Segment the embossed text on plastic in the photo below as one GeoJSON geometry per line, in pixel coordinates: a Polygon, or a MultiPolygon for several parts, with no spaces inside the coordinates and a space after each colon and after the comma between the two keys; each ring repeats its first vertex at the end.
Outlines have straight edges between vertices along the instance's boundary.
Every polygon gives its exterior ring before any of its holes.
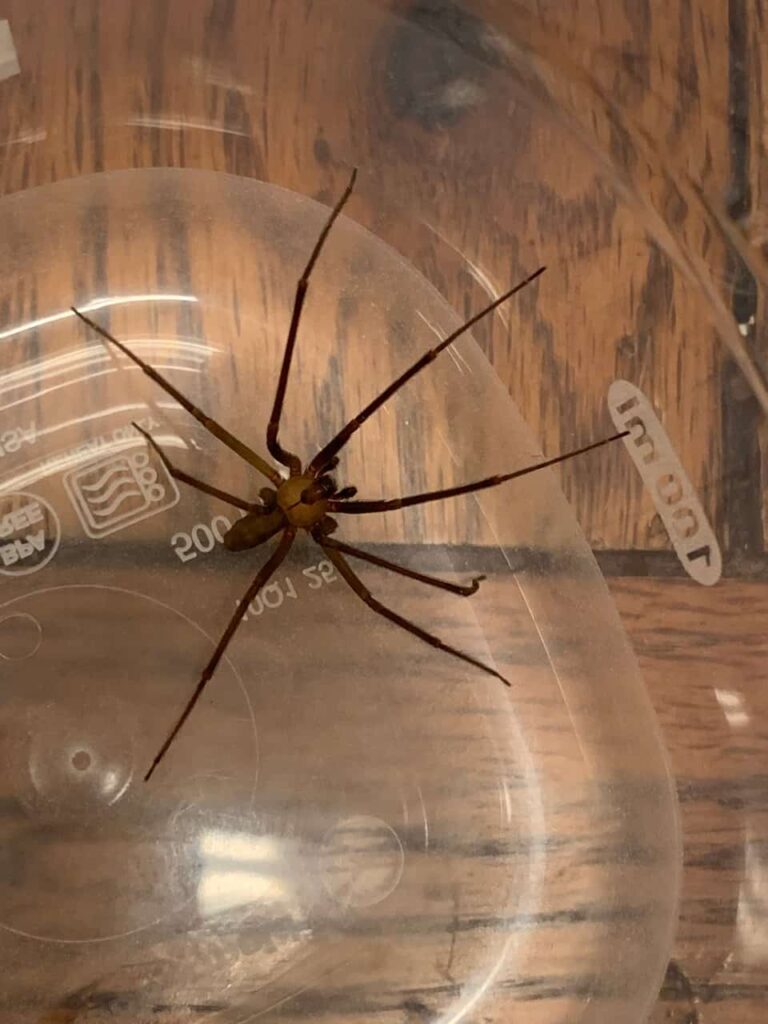
{"type": "Polygon", "coordinates": [[[609,387],[607,400],[610,413],[617,428],[629,430],[624,442],[649,492],[668,533],[676,554],[687,573],[697,582],[710,586],[720,579],[722,568],[722,557],[717,540],[683,467],[649,401],[636,386],[625,380],[616,380],[609,387]]]}

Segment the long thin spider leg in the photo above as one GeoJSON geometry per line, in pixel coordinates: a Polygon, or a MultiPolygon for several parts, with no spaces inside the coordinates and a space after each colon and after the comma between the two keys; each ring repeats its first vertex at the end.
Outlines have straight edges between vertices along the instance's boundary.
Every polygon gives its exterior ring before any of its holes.
{"type": "Polygon", "coordinates": [[[115,346],[137,365],[148,376],[179,403],[187,411],[209,432],[261,473],[274,484],[280,484],[281,477],[275,468],[250,448],[196,406],[156,370],[137,355],[130,348],[93,320],[73,306],[71,310],[77,317],[109,343],[115,346]]]}
{"type": "Polygon", "coordinates": [[[291,321],[287,338],[272,411],[268,425],[266,439],[268,450],[274,458],[295,473],[300,471],[300,459],[294,454],[289,452],[280,445],[278,438],[282,411],[302,310],[312,271],[333,224],[339,215],[350,196],[358,173],[356,167],[352,172],[348,185],[329,216],[312,252],[304,271],[297,284],[291,321]]]}
{"type": "Polygon", "coordinates": [[[239,602],[211,657],[202,672],[198,684],[181,714],[157,753],[144,777],[144,781],[148,781],[165,755],[194,708],[213,675],[249,605],[261,588],[265,585],[286,556],[294,540],[296,531],[294,527],[286,527],[279,543],[265,564],[263,565],[239,602]]]}
{"type": "Polygon", "coordinates": [[[429,350],[374,399],[356,416],[339,431],[317,454],[311,461],[308,468],[308,472],[316,472],[324,467],[332,456],[341,449],[364,422],[409,380],[438,356],[442,351],[479,321],[540,276],[546,268],[542,266],[523,280],[489,304],[444,339],[435,347],[429,350]]]}
{"type": "Polygon", "coordinates": [[[497,475],[460,486],[393,499],[349,501],[339,502],[328,500],[328,510],[335,513],[369,513],[387,511],[444,499],[493,487],[507,481],[521,477],[557,464],[600,447],[626,436],[630,431],[623,431],[580,448],[507,474],[497,475]]]}
{"type": "Polygon", "coordinates": [[[373,597],[350,567],[341,553],[329,545],[328,540],[319,530],[314,530],[313,537],[323,549],[342,577],[352,589],[371,609],[432,646],[454,656],[495,677],[507,686],[511,686],[510,682],[494,669],[478,660],[445,643],[437,637],[427,632],[385,606],[373,597]]]}
{"type": "Polygon", "coordinates": [[[326,547],[331,547],[345,554],[368,562],[414,580],[463,596],[469,596],[477,592],[480,583],[487,578],[483,575],[473,577],[471,585],[459,585],[412,570],[333,538],[325,536],[323,542],[326,547]]]}
{"type": "Polygon", "coordinates": [[[209,495],[219,499],[233,506],[248,512],[253,510],[254,504],[246,501],[201,480],[187,473],[173,464],[162,448],[149,433],[135,422],[131,425],[142,435],[161,460],[167,471],[173,478],[209,495]]]}

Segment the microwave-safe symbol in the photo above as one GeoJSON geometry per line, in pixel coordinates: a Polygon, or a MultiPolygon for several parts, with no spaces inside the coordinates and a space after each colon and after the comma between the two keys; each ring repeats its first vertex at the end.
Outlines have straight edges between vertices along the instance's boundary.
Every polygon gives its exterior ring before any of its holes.
{"type": "Polygon", "coordinates": [[[144,450],[119,454],[70,472],[64,478],[66,489],[88,536],[97,539],[125,528],[174,506],[180,500],[177,487],[160,460],[144,450]]]}

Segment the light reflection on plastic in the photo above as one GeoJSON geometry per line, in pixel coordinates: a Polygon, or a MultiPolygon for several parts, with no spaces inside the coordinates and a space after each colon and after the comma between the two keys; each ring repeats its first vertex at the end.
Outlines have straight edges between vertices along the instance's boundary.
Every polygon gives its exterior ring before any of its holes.
{"type": "MultiPolygon", "coordinates": [[[[30,468],[4,480],[0,489],[6,491],[30,485],[44,478],[112,453],[140,446],[145,442],[137,433],[135,438],[131,436],[93,446],[81,447],[57,457],[46,459],[30,468]]],[[[55,424],[38,432],[38,437],[52,433],[70,426],[117,413],[148,409],[145,402],[131,405],[120,405],[55,424]]],[[[175,435],[164,435],[155,439],[164,446],[186,449],[188,445],[183,439],[175,435]]],[[[178,407],[168,403],[163,403],[164,408],[178,407]]]]}
{"type": "MultiPolygon", "coordinates": [[[[482,268],[471,260],[467,253],[455,244],[432,223],[422,217],[422,223],[446,246],[459,256],[461,262],[465,264],[471,275],[484,290],[491,301],[501,293],[501,289],[496,288],[482,268]]],[[[505,326],[509,326],[507,321],[500,309],[497,315],[501,315],[505,326]]]]}
{"type": "Polygon", "coordinates": [[[103,348],[99,348],[89,345],[27,364],[16,369],[8,371],[0,376],[0,389],[9,390],[15,387],[20,387],[40,379],[48,379],[60,373],[66,372],[74,365],[82,363],[86,365],[95,362],[103,362],[109,360],[110,356],[103,348]]]}
{"type": "Polygon", "coordinates": [[[102,410],[59,422],[48,427],[36,430],[36,436],[40,437],[63,430],[71,426],[78,425],[97,419],[123,412],[134,412],[138,410],[143,410],[147,408],[146,403],[137,403],[112,406],[102,410]]]}
{"type": "MultiPolygon", "coordinates": [[[[102,794],[106,797],[112,797],[114,802],[116,791],[118,787],[119,781],[118,775],[115,771],[110,769],[105,772],[101,784],[101,788],[102,794]]],[[[123,792],[127,787],[128,779],[123,786],[123,792]]]]}
{"type": "Polygon", "coordinates": [[[96,377],[107,375],[117,372],[118,366],[109,366],[97,371],[44,388],[36,389],[31,396],[27,395],[23,397],[7,403],[0,407],[0,411],[4,412],[19,405],[25,405],[31,398],[38,399],[42,396],[73,385],[74,384],[92,381],[96,377]]]}
{"type": "Polygon", "coordinates": [[[200,853],[203,858],[210,860],[235,861],[242,863],[250,863],[276,860],[279,853],[279,845],[272,836],[256,836],[246,833],[212,831],[204,832],[199,841],[200,853]]]}
{"type": "MultiPolygon", "coordinates": [[[[21,131],[18,135],[4,139],[0,145],[0,149],[7,148],[17,145],[26,145],[44,141],[48,138],[47,133],[45,129],[27,129],[21,131]]],[[[0,67],[0,79],[2,79],[2,71],[0,67]]]]}
{"type": "MultiPolygon", "coordinates": [[[[145,442],[137,433],[136,438],[128,437],[101,444],[97,448],[91,447],[84,450],[78,450],[36,465],[31,469],[4,480],[0,488],[3,492],[15,489],[21,489],[47,477],[91,461],[95,458],[143,446],[145,442]]],[[[188,448],[187,444],[180,437],[173,435],[155,436],[157,443],[165,447],[188,448]]]]}
{"type": "Polygon", "coordinates": [[[6,18],[0,21],[0,82],[20,74],[20,67],[17,53],[11,31],[9,22],[6,18]]]}
{"type": "MultiPolygon", "coordinates": [[[[188,295],[163,293],[130,295],[95,299],[79,307],[80,311],[86,313],[105,308],[144,302],[175,302],[198,303],[199,299],[195,296],[188,295]]],[[[0,332],[0,341],[13,337],[33,329],[71,318],[75,318],[75,314],[69,309],[54,314],[22,323],[12,328],[0,332]]]]}
{"type": "MultiPolygon", "coordinates": [[[[112,363],[112,354],[104,347],[89,346],[62,355],[37,361],[32,364],[0,376],[0,393],[9,391],[49,380],[57,376],[62,376],[75,367],[81,369],[95,363],[112,363]]],[[[217,347],[203,344],[178,340],[166,341],[155,339],[148,341],[138,341],[132,338],[131,345],[132,351],[139,351],[144,348],[151,348],[154,352],[163,347],[168,348],[173,355],[190,355],[198,367],[202,362],[202,356],[198,359],[198,353],[210,354],[220,351],[217,347]]],[[[195,367],[174,366],[172,369],[194,371],[195,367]]],[[[2,407],[7,409],[25,400],[25,398],[2,407]]],[[[36,391],[34,397],[55,389],[50,387],[47,391],[36,391]]],[[[102,372],[113,372],[115,366],[102,372]]],[[[86,380],[88,376],[77,378],[78,381],[86,380]]]]}
{"type": "Polygon", "coordinates": [[[731,728],[744,728],[750,724],[750,716],[745,707],[743,695],[735,691],[715,688],[714,693],[728,723],[731,728]]]}
{"type": "MultiPolygon", "coordinates": [[[[465,358],[458,350],[456,346],[452,343],[446,350],[453,362],[459,372],[463,375],[466,370],[471,373],[471,369],[465,358]]],[[[432,332],[435,337],[441,340],[444,336],[438,329],[422,312],[417,310],[416,314],[428,328],[432,332]]]]}
{"type": "Polygon", "coordinates": [[[764,843],[760,837],[754,837],[749,829],[745,844],[744,876],[740,884],[736,918],[740,949],[740,959],[747,963],[765,963],[768,957],[768,866],[760,853],[764,843]]]}
{"type": "Polygon", "coordinates": [[[286,887],[277,876],[277,866],[281,857],[280,844],[272,837],[212,830],[202,834],[198,842],[202,868],[197,890],[198,910],[202,916],[210,916],[256,903],[270,903],[285,902],[287,898],[286,887]]]}
{"type": "MultiPolygon", "coordinates": [[[[34,386],[34,399],[63,388],[87,381],[94,377],[115,372],[117,365],[105,342],[100,345],[92,344],[47,357],[7,371],[0,376],[0,395],[34,386]],[[55,377],[66,377],[73,370],[89,369],[99,364],[110,364],[98,370],[90,369],[90,373],[58,384],[49,384],[55,377]],[[48,383],[48,387],[41,387],[41,383],[48,383]]],[[[200,366],[205,355],[220,351],[216,347],[200,342],[156,339],[144,340],[132,338],[130,343],[134,349],[150,348],[156,352],[159,347],[167,347],[175,356],[184,355],[190,357],[200,366]]],[[[198,303],[198,299],[194,296],[170,293],[151,295],[145,294],[96,299],[82,307],[82,311],[93,311],[108,307],[141,302],[177,302],[198,303]]],[[[22,323],[0,332],[0,341],[13,338],[35,328],[76,317],[70,309],[22,323]]],[[[0,411],[7,411],[28,401],[28,395],[0,404],[0,411]]],[[[190,367],[174,366],[173,369],[192,371],[190,367]]]]}
{"type": "Polygon", "coordinates": [[[213,122],[188,117],[143,115],[142,116],[130,118],[124,122],[127,126],[135,127],[179,131],[190,129],[194,129],[228,135],[249,138],[251,133],[241,129],[229,128],[213,122]]]}

